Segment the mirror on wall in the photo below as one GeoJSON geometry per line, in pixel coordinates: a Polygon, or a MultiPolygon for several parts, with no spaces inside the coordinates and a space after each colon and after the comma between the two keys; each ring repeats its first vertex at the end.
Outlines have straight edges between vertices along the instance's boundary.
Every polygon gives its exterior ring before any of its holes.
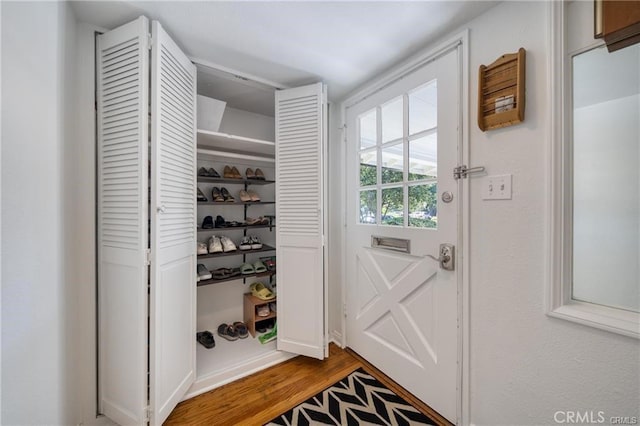
{"type": "Polygon", "coordinates": [[[576,300],[640,312],[640,44],[610,53],[602,46],[574,55],[572,59],[572,83],[573,219],[572,299],[576,300]]]}

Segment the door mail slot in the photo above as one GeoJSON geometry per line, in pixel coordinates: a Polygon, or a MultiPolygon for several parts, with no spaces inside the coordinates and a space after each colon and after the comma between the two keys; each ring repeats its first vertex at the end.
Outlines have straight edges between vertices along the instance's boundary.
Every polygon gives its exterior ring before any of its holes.
{"type": "Polygon", "coordinates": [[[371,247],[375,248],[391,250],[406,253],[410,253],[410,240],[390,237],[376,236],[371,235],[371,247]]]}

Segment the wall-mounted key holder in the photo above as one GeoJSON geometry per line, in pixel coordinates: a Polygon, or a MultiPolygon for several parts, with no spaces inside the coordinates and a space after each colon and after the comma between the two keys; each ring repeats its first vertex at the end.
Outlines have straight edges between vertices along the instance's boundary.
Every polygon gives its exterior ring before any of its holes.
{"type": "Polygon", "coordinates": [[[478,126],[483,131],[512,125],[524,121],[525,99],[525,49],[521,47],[517,53],[503,55],[491,64],[487,66],[483,65],[479,66],[478,103],[478,126]]]}

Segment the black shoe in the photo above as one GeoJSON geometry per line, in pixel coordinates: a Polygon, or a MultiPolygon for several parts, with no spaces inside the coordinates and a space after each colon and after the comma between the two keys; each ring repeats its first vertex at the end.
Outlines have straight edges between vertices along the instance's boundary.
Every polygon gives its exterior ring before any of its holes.
{"type": "Polygon", "coordinates": [[[214,337],[212,333],[208,331],[203,331],[205,332],[198,332],[197,335],[197,341],[205,347],[205,348],[210,349],[214,347],[215,347],[215,342],[214,337]]]}
{"type": "Polygon", "coordinates": [[[198,187],[197,190],[197,201],[202,202],[207,202],[208,200],[206,197],[198,187]]]}
{"type": "Polygon", "coordinates": [[[214,227],[213,220],[212,216],[206,216],[203,221],[202,225],[202,229],[213,229],[214,227]]]}
{"type": "Polygon", "coordinates": [[[211,176],[210,175],[208,171],[203,167],[201,167],[198,171],[198,176],[207,177],[211,176]]]}
{"type": "Polygon", "coordinates": [[[216,178],[220,178],[221,177],[218,172],[214,169],[213,168],[209,168],[208,171],[208,176],[216,178]]]}
{"type": "Polygon", "coordinates": [[[218,215],[216,218],[215,225],[216,228],[226,227],[226,223],[225,219],[222,216],[218,215]]]}

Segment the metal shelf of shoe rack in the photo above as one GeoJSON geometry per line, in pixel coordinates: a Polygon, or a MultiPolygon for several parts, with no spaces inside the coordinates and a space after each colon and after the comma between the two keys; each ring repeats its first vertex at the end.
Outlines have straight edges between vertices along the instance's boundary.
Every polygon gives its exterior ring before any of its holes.
{"type": "Polygon", "coordinates": [[[199,233],[224,232],[234,230],[248,230],[266,228],[272,229],[276,226],[272,224],[267,224],[265,225],[254,225],[232,226],[218,227],[202,229],[204,228],[198,228],[197,231],[199,233]]]}
{"type": "Polygon", "coordinates": [[[198,287],[202,286],[222,283],[241,279],[266,277],[270,278],[277,273],[274,269],[273,271],[241,275],[219,279],[215,279],[203,280],[196,283],[198,287]]]}
{"type": "MultiPolygon", "coordinates": [[[[196,181],[206,183],[243,184],[246,191],[249,185],[264,185],[276,183],[272,180],[216,178],[210,177],[198,176],[196,181]]],[[[198,259],[222,257],[227,256],[242,255],[242,262],[246,263],[246,254],[277,250],[275,248],[263,243],[263,247],[259,249],[210,254],[196,256],[198,259]]],[[[217,280],[213,279],[197,282],[197,287],[213,284],[242,279],[245,284],[247,278],[256,277],[269,277],[270,281],[275,274],[275,270],[262,273],[236,276],[217,280]]],[[[275,201],[219,202],[206,201],[208,202],[197,202],[198,206],[210,205],[227,206],[244,206],[244,221],[247,217],[247,208],[252,205],[258,205],[275,204],[275,201]]],[[[269,228],[270,232],[276,227],[273,223],[273,216],[269,216],[271,222],[267,225],[252,225],[233,227],[226,227],[206,229],[198,229],[197,232],[215,232],[220,230],[243,229],[243,236],[247,236],[247,230],[255,228],[269,228]]]]}

